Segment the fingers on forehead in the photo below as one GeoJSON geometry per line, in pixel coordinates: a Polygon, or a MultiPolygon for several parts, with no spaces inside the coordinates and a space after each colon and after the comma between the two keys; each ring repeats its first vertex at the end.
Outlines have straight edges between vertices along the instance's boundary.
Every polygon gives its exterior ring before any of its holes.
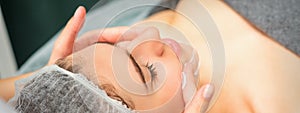
{"type": "Polygon", "coordinates": [[[129,28],[130,27],[123,26],[121,27],[107,28],[100,31],[100,35],[98,39],[99,42],[103,42],[116,43],[121,37],[129,28]]]}
{"type": "Polygon", "coordinates": [[[129,28],[130,27],[123,26],[121,27],[107,28],[101,31],[99,39],[100,42],[103,42],[116,43],[120,41],[130,41],[136,38],[143,33],[148,30],[156,31],[158,32],[158,29],[154,27],[143,27],[137,26],[129,28]]]}

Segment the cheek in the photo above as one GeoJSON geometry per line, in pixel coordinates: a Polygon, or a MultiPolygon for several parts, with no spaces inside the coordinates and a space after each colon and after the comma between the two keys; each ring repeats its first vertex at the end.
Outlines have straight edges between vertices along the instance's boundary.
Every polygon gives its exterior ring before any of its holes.
{"type": "MultiPolygon", "coordinates": [[[[182,94],[181,85],[181,63],[176,59],[172,60],[172,58],[168,58],[168,60],[160,60],[164,62],[159,63],[162,64],[164,68],[163,70],[157,70],[158,72],[158,76],[157,79],[163,81],[162,83],[162,87],[153,95],[151,95],[151,97],[155,97],[151,99],[154,100],[155,100],[155,104],[158,105],[162,105],[167,102],[176,98],[176,100],[181,100],[183,99],[181,98],[175,97],[178,93],[182,94]],[[163,73],[158,71],[163,71],[164,75],[165,76],[160,75],[159,73],[163,73]]],[[[180,101],[176,101],[178,102],[180,101]]]]}
{"type": "Polygon", "coordinates": [[[182,65],[180,61],[179,61],[177,57],[173,52],[169,50],[168,52],[166,49],[166,55],[165,53],[161,60],[161,62],[162,60],[165,68],[166,75],[165,90],[166,90],[172,89],[174,93],[177,89],[181,89],[181,83],[182,77],[181,79],[182,65]]]}
{"type": "Polygon", "coordinates": [[[179,62],[174,61],[172,62],[165,63],[166,67],[165,72],[166,70],[166,78],[164,86],[161,90],[163,92],[172,92],[170,93],[166,93],[169,94],[165,96],[170,97],[174,95],[177,91],[181,89],[181,66],[179,62]]]}
{"type": "Polygon", "coordinates": [[[153,63],[156,69],[157,74],[156,81],[158,81],[156,85],[157,87],[155,88],[159,88],[155,94],[150,96],[151,97],[155,97],[150,99],[155,100],[155,103],[158,104],[162,104],[169,101],[171,99],[177,94],[182,92],[181,88],[181,84],[182,80],[181,77],[182,65],[173,51],[172,51],[168,48],[166,48],[165,53],[164,52],[163,56],[157,57],[155,57],[149,60],[149,61],[153,63]],[[162,85],[161,87],[158,86],[162,85]]]}

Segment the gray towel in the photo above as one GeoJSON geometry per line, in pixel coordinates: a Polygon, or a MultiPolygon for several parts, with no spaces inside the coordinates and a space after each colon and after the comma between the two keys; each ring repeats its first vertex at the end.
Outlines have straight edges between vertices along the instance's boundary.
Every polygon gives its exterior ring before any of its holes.
{"type": "Polygon", "coordinates": [[[264,32],[276,40],[280,43],[287,48],[300,55],[300,4],[300,0],[225,0],[229,5],[252,23],[255,25],[264,32]]]}

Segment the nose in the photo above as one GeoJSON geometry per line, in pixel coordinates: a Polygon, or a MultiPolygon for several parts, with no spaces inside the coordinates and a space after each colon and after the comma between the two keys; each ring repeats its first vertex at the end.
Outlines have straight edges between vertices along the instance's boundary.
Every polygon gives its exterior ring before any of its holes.
{"type": "Polygon", "coordinates": [[[135,50],[136,52],[137,48],[139,51],[143,51],[146,54],[151,55],[149,54],[160,56],[163,54],[164,46],[164,44],[162,43],[158,29],[154,27],[148,27],[137,35],[133,40],[129,41],[124,41],[117,44],[117,46],[125,49],[130,53],[131,53],[135,50]]]}

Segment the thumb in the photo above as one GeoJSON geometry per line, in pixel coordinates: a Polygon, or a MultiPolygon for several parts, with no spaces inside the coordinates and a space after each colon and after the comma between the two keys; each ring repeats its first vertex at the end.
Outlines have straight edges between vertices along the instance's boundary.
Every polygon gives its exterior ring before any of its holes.
{"type": "Polygon", "coordinates": [[[183,65],[182,80],[183,78],[182,82],[183,98],[186,104],[188,104],[192,99],[196,93],[197,90],[195,80],[198,78],[194,78],[194,73],[193,73],[191,64],[187,63],[183,65]]]}
{"type": "Polygon", "coordinates": [[[214,88],[213,85],[209,84],[207,85],[206,85],[200,88],[200,89],[196,94],[191,102],[192,103],[189,103],[184,112],[185,113],[205,113],[207,110],[210,100],[212,97],[214,92],[214,88]]]}
{"type": "Polygon", "coordinates": [[[53,64],[57,59],[65,57],[71,54],[73,50],[74,41],[76,37],[84,22],[85,18],[86,12],[84,7],[80,6],[80,8],[79,6],[74,14],[74,15],[68,22],[66,26],[61,33],[58,38],[55,42],[51,56],[48,64],[53,64]]]}

